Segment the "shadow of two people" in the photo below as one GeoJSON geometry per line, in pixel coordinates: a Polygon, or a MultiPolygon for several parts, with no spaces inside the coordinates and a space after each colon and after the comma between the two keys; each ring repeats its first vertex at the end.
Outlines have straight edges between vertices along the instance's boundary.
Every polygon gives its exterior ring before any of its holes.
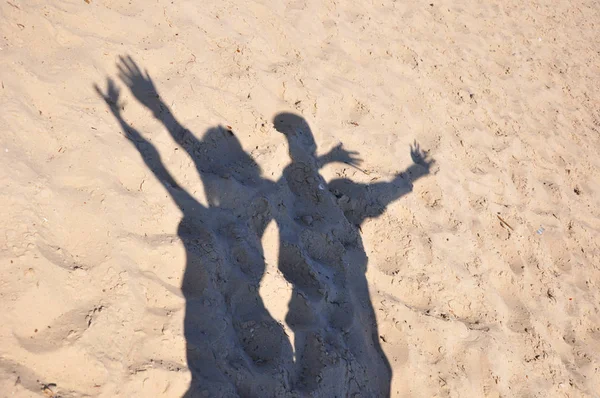
{"type": "Polygon", "coordinates": [[[277,114],[273,120],[274,129],[286,136],[291,161],[277,182],[263,177],[259,165],[244,150],[232,131],[221,126],[209,129],[200,140],[182,125],[162,100],[148,72],[144,74],[129,56],[118,62],[119,76],[139,102],[149,109],[193,161],[205,188],[208,206],[204,206],[179,185],[164,165],[155,146],[123,118],[119,91],[114,82],[108,78],[106,92],[96,87],[128,139],[135,145],[145,163],[164,187],[183,214],[177,233],[186,249],[186,265],[181,288],[186,300],[184,332],[192,381],[186,396],[291,396],[306,393],[316,396],[389,396],[391,368],[380,346],[377,325],[365,275],[368,259],[358,230],[365,219],[381,215],[387,206],[412,190],[412,182],[428,174],[433,161],[416,145],[410,149],[414,164],[391,181],[363,185],[344,178],[326,182],[319,172],[320,167],[330,162],[359,163],[355,152],[348,152],[340,145],[324,156],[316,157],[316,144],[309,126],[302,117],[289,113],[277,114]],[[285,322],[293,333],[293,348],[283,326],[271,317],[257,289],[266,269],[261,239],[270,221],[277,222],[280,243],[278,267],[293,289],[285,322]]]}

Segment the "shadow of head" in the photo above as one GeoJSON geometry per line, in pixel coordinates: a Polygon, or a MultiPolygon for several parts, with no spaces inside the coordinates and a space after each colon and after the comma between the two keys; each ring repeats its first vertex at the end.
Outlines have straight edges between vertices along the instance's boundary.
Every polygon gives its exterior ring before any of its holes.
{"type": "Polygon", "coordinates": [[[258,164],[243,148],[239,140],[232,130],[222,126],[218,126],[209,129],[205,132],[200,141],[202,147],[203,157],[201,166],[205,170],[220,175],[226,175],[231,174],[237,178],[240,182],[244,182],[260,178],[262,171],[258,164]]]}
{"type": "Polygon", "coordinates": [[[286,136],[291,151],[301,148],[309,153],[314,154],[317,147],[311,130],[306,120],[302,117],[292,113],[284,112],[276,115],[273,119],[273,124],[275,129],[286,136]]]}
{"type": "Polygon", "coordinates": [[[222,126],[217,126],[206,131],[194,152],[197,157],[197,165],[205,190],[208,202],[211,207],[226,207],[235,205],[245,190],[241,187],[255,187],[262,182],[262,170],[258,164],[243,148],[239,140],[231,130],[222,126]]]}

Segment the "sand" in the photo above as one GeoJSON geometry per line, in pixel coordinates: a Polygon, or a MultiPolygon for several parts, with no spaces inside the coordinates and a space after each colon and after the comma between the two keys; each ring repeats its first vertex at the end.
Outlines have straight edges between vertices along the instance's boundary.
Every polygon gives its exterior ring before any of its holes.
{"type": "Polygon", "coordinates": [[[238,1],[9,1],[0,5],[0,396],[105,397],[599,397],[600,383],[600,5],[591,1],[478,2],[238,1]]]}

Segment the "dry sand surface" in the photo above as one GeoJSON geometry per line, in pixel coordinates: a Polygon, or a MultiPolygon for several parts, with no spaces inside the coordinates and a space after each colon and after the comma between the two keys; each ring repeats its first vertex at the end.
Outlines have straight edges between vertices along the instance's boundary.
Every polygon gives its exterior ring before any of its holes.
{"type": "Polygon", "coordinates": [[[597,1],[326,1],[1,0],[0,11],[0,397],[198,397],[600,397],[600,6],[597,1]]]}

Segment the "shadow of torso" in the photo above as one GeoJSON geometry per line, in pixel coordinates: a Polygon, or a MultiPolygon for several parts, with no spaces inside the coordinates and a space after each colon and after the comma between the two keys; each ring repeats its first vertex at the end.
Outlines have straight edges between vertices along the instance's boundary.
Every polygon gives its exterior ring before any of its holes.
{"type": "Polygon", "coordinates": [[[292,286],[293,290],[286,321],[294,334],[295,363],[293,368],[294,386],[301,392],[315,396],[332,397],[359,396],[388,397],[391,372],[388,362],[380,347],[377,326],[366,279],[367,258],[357,226],[349,222],[323,177],[319,174],[317,162],[313,154],[297,147],[291,152],[292,162],[284,170],[282,179],[278,181],[274,196],[270,198],[272,212],[280,230],[279,269],[292,286]]]}
{"type": "Polygon", "coordinates": [[[290,164],[284,169],[282,178],[275,183],[261,177],[258,168],[239,147],[233,136],[219,128],[209,130],[193,153],[204,153],[202,163],[197,165],[210,204],[203,214],[185,212],[178,231],[188,255],[182,290],[186,298],[185,333],[189,365],[194,377],[187,396],[196,396],[205,391],[211,396],[328,396],[388,396],[391,371],[379,344],[376,322],[365,275],[367,259],[357,226],[348,221],[338,202],[319,173],[315,158],[311,153],[297,151],[290,164]],[[286,321],[293,333],[293,347],[282,326],[271,317],[258,292],[265,266],[261,238],[268,223],[273,220],[277,223],[280,235],[278,268],[293,288],[286,321]]]}

